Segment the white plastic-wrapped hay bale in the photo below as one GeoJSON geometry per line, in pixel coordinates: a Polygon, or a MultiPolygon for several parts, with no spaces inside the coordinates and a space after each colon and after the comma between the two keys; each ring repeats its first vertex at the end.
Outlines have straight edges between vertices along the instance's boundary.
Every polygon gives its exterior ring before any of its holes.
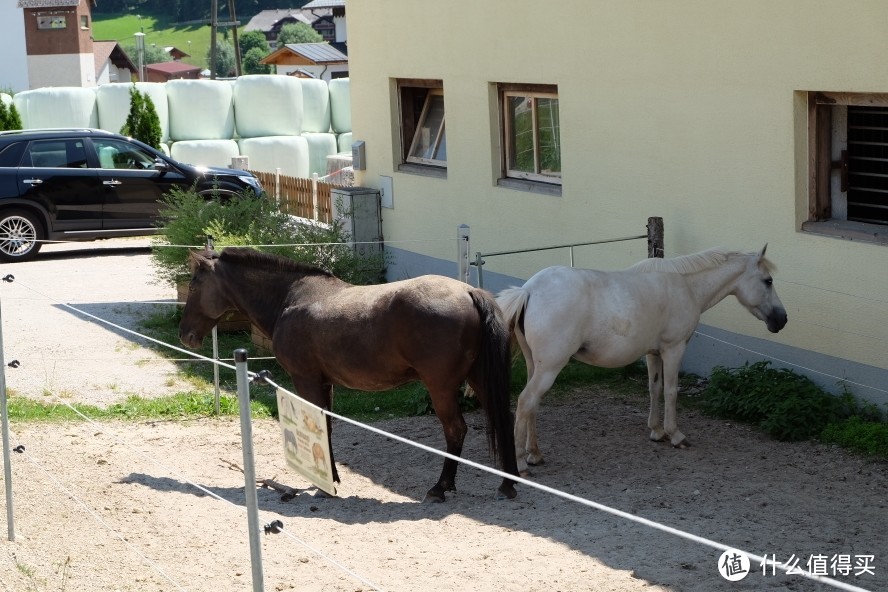
{"type": "Polygon", "coordinates": [[[338,153],[337,143],[335,134],[329,133],[303,133],[302,136],[308,141],[309,157],[309,174],[316,173],[321,176],[326,175],[327,170],[327,156],[338,153]]]}
{"type": "Polygon", "coordinates": [[[232,139],[235,132],[233,98],[233,85],[227,81],[178,79],[165,83],[169,110],[169,138],[175,142],[186,140],[209,140],[232,139]]]}
{"type": "Polygon", "coordinates": [[[321,79],[301,79],[303,99],[303,115],[302,132],[317,132],[326,133],[331,131],[331,118],[330,95],[327,83],[321,79]]]}
{"type": "Polygon", "coordinates": [[[239,156],[239,148],[236,140],[188,140],[174,142],[170,148],[170,154],[172,158],[181,162],[199,166],[230,167],[233,157],[239,156]]]}
{"type": "Polygon", "coordinates": [[[238,137],[245,138],[279,135],[291,135],[298,136],[302,131],[303,119],[302,104],[303,100],[302,87],[297,78],[281,75],[249,75],[239,77],[234,84],[233,97],[236,126],[238,137]]]}
{"type": "Polygon", "coordinates": [[[347,152],[351,153],[353,140],[352,132],[346,132],[338,135],[337,138],[338,149],[340,153],[347,152]]]}
{"type": "MultiPolygon", "coordinates": [[[[119,134],[128,116],[130,108],[130,91],[133,87],[133,83],[111,83],[97,87],[96,94],[99,128],[119,134]]],[[[149,97],[157,113],[161,128],[161,141],[166,142],[169,138],[169,111],[165,83],[137,82],[135,88],[149,97]]]]}
{"type": "Polygon", "coordinates": [[[301,136],[267,136],[254,138],[243,138],[238,141],[241,154],[249,157],[249,169],[267,172],[275,172],[278,167],[283,175],[305,178],[310,177],[309,166],[309,147],[308,140],[301,136]]]}
{"type": "Polygon", "coordinates": [[[98,121],[95,88],[65,87],[47,87],[17,93],[13,99],[25,129],[70,127],[93,128],[98,127],[98,121]]]}
{"type": "Polygon", "coordinates": [[[331,120],[333,131],[337,133],[352,132],[350,88],[348,78],[334,79],[329,82],[329,89],[331,109],[331,120]]]}

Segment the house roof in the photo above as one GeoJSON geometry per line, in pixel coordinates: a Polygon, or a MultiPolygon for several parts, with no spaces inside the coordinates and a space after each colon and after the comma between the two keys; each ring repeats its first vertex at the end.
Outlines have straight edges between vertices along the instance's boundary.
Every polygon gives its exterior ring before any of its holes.
{"type": "Polygon", "coordinates": [[[169,62],[162,62],[146,65],[146,69],[152,70],[169,74],[175,74],[188,71],[200,71],[200,67],[177,61],[171,61],[169,62]]]}
{"type": "Polygon", "coordinates": [[[276,50],[260,61],[261,64],[311,65],[347,64],[348,60],[347,54],[326,42],[315,43],[288,44],[276,50]]]}
{"type": "Polygon", "coordinates": [[[167,46],[163,48],[166,53],[170,55],[175,59],[180,59],[184,57],[190,57],[190,54],[187,53],[174,46],[167,46]]]}
{"type": "Polygon", "coordinates": [[[304,9],[335,8],[345,8],[346,4],[346,0],[312,0],[302,7],[304,9]]]}
{"type": "MultiPolygon", "coordinates": [[[[44,8],[67,7],[79,6],[82,0],[18,0],[18,8],[44,8]]],[[[90,3],[95,4],[94,0],[90,3]]]]}
{"type": "Polygon", "coordinates": [[[244,31],[251,31],[256,30],[264,32],[270,30],[280,21],[284,19],[293,19],[310,25],[317,17],[310,13],[304,13],[299,9],[273,9],[262,11],[253,16],[244,28],[244,31]]]}
{"type": "Polygon", "coordinates": [[[123,49],[119,45],[116,41],[94,41],[93,48],[96,72],[99,72],[106,62],[110,60],[112,64],[119,68],[127,69],[135,73],[138,69],[123,49]]]}

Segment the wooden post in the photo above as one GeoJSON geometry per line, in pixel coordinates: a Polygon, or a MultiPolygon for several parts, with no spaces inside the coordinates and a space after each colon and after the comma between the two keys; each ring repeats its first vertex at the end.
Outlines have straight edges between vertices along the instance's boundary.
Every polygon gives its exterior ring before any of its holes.
{"type": "Polygon", "coordinates": [[[663,219],[660,217],[649,217],[647,225],[648,237],[648,258],[664,258],[664,234],[663,219]]]}

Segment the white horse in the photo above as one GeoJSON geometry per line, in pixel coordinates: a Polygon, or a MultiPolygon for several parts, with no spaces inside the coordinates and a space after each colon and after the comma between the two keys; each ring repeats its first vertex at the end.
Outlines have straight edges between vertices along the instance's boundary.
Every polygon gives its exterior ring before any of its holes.
{"type": "Polygon", "coordinates": [[[571,357],[595,366],[612,368],[626,366],[646,356],[650,397],[649,427],[651,440],[662,441],[668,437],[675,448],[688,446],[686,439],[677,426],[676,411],[678,372],[687,343],[698,325],[701,314],[731,294],[774,334],[787,324],[787,314],[774,288],[771,273],[775,267],[765,258],[766,245],[759,253],[741,253],[717,248],[690,255],[668,259],[646,259],[624,270],[607,272],[558,266],[545,268],[529,279],[523,286],[506,289],[496,296],[527,363],[528,382],[519,396],[515,420],[515,441],[519,470],[527,475],[527,464],[541,464],[543,459],[536,439],[536,417],[540,401],[571,357]],[[665,416],[661,422],[660,398],[665,398],[665,416]]]}

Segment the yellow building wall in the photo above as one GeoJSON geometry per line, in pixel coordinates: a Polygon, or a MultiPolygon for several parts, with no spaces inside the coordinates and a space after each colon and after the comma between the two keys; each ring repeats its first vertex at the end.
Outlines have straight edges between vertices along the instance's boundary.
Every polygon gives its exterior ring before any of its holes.
{"type": "MultiPolygon", "coordinates": [[[[496,251],[643,234],[648,216],[663,217],[667,258],[718,246],[755,251],[768,242],[768,254],[778,267],[775,284],[789,314],[788,328],[774,336],[730,298],[704,315],[704,324],[885,369],[888,362],[888,246],[815,235],[799,231],[807,209],[806,91],[888,92],[888,33],[888,1],[762,0],[552,0],[544,3],[519,0],[420,2],[413,0],[361,0],[347,3],[354,140],[366,141],[367,170],[356,177],[361,186],[379,187],[381,176],[392,176],[394,208],[384,210],[385,239],[390,246],[454,262],[457,224],[471,225],[471,251],[496,251]],[[498,187],[499,149],[494,82],[555,84],[559,88],[563,195],[556,197],[498,187]],[[397,171],[398,111],[395,78],[443,79],[448,152],[446,180],[397,171]]],[[[644,240],[577,250],[577,266],[610,269],[622,268],[647,255],[644,240]]],[[[546,265],[568,263],[566,251],[538,255],[490,258],[483,269],[525,279],[546,265]]]]}

